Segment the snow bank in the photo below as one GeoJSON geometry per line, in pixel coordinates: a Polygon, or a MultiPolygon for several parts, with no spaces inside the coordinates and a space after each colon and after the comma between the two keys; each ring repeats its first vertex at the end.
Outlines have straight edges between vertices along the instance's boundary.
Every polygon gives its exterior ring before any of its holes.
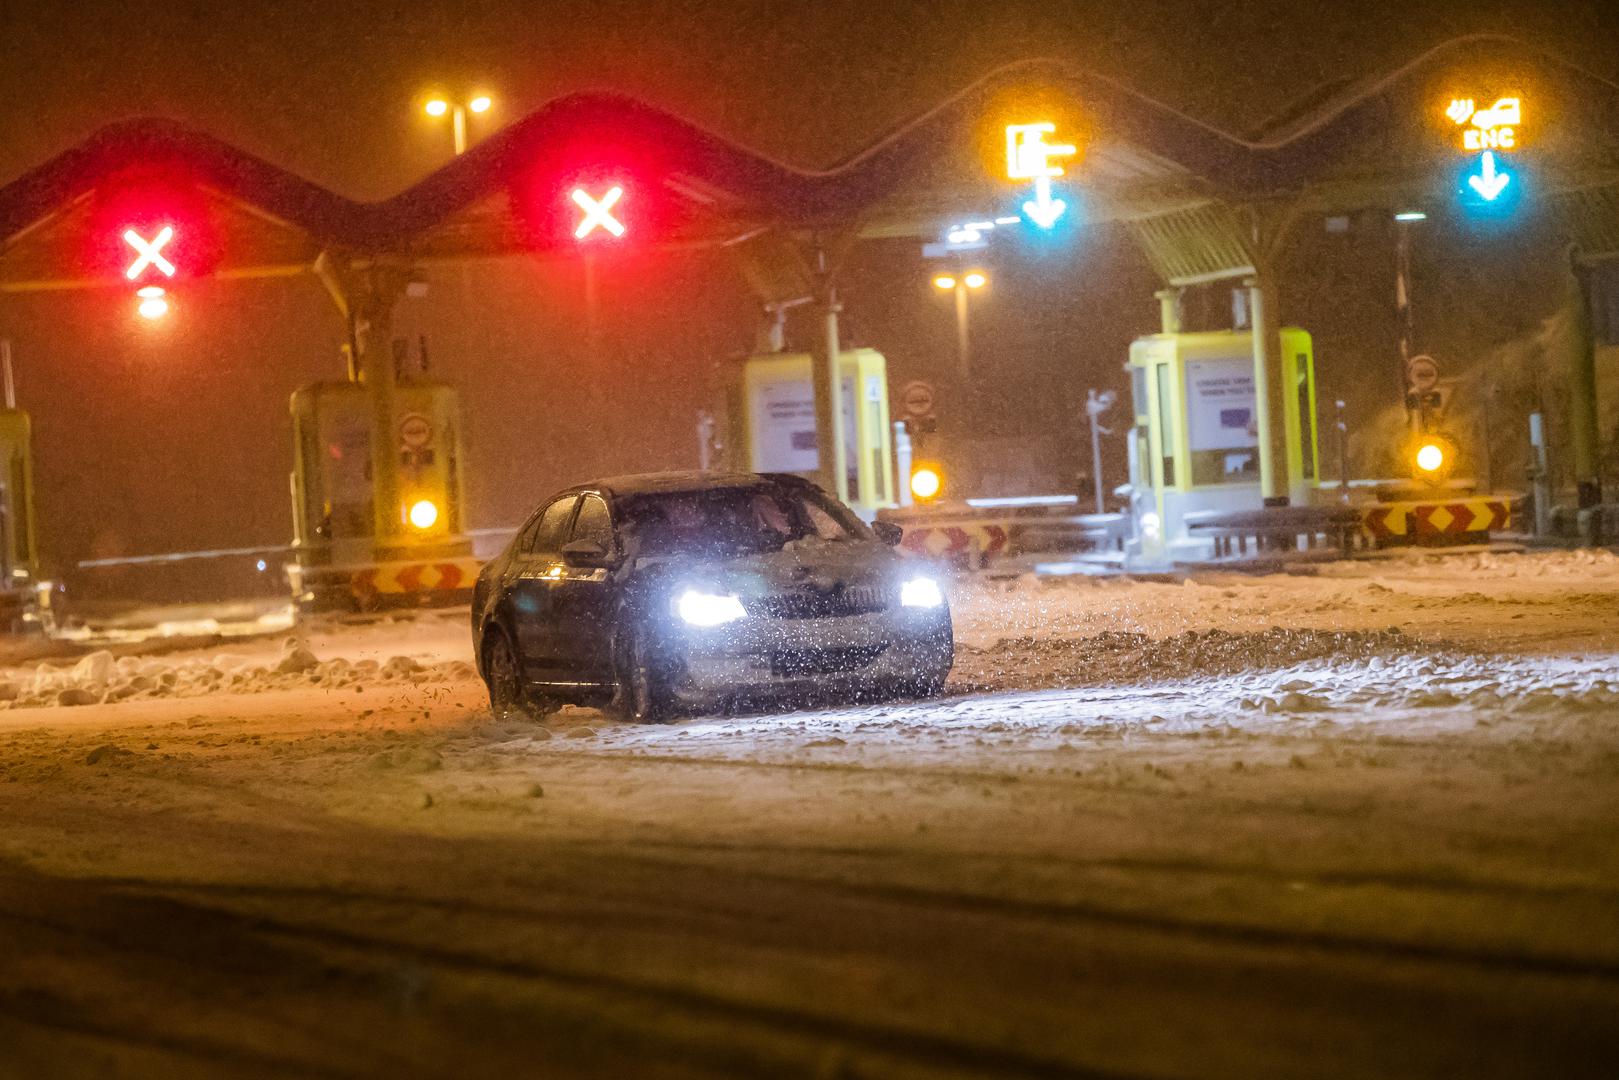
{"type": "Polygon", "coordinates": [[[471,665],[461,660],[425,665],[408,656],[397,655],[385,660],[336,658],[321,660],[299,636],[284,640],[279,656],[269,661],[226,653],[177,660],[134,656],[117,658],[105,650],[86,655],[69,668],[41,664],[30,674],[15,672],[0,683],[0,708],[71,706],[154,698],[189,697],[214,693],[246,693],[315,687],[332,690],[357,689],[381,684],[420,683],[470,679],[476,675],[471,665]]]}

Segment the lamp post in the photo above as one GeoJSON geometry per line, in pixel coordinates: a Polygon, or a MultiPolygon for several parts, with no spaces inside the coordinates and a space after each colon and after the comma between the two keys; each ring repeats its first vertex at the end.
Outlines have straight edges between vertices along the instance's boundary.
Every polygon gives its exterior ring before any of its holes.
{"type": "Polygon", "coordinates": [[[953,293],[957,329],[959,373],[964,384],[969,382],[971,374],[971,349],[969,325],[969,306],[968,295],[985,287],[990,279],[984,271],[974,269],[960,275],[940,274],[933,278],[933,285],[942,292],[953,293]]]}
{"type": "Polygon", "coordinates": [[[464,103],[453,102],[441,97],[434,97],[425,102],[424,109],[428,116],[437,119],[447,115],[451,118],[454,153],[459,156],[466,152],[468,141],[468,113],[483,114],[492,108],[492,98],[481,94],[464,103]]]}

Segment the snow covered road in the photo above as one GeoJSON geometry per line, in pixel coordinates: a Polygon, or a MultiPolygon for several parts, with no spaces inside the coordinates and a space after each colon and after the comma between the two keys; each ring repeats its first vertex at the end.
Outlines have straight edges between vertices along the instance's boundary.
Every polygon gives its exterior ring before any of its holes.
{"type": "Polygon", "coordinates": [[[539,723],[492,719],[469,667],[462,613],[318,628],[309,635],[154,655],[66,658],[5,672],[12,704],[0,714],[0,1076],[663,1076],[1607,1076],[1619,1054],[1619,558],[1552,553],[1340,564],[1305,577],[1207,577],[1180,585],[1091,581],[978,583],[955,596],[962,651],[950,695],[938,702],[706,718],[643,729],[572,709],[539,723]]]}

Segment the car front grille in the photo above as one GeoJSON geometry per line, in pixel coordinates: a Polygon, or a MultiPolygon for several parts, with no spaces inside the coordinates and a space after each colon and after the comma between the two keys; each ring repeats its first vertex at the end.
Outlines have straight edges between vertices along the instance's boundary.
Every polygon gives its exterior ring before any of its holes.
{"type": "Polygon", "coordinates": [[[786,678],[854,672],[871,664],[885,649],[885,645],[814,649],[777,650],[770,653],[771,672],[773,677],[786,678]]]}
{"type": "Polygon", "coordinates": [[[823,618],[864,614],[884,610],[890,606],[892,598],[888,590],[875,586],[857,586],[830,590],[806,589],[772,595],[750,603],[750,607],[754,607],[767,617],[782,619],[823,618]]]}

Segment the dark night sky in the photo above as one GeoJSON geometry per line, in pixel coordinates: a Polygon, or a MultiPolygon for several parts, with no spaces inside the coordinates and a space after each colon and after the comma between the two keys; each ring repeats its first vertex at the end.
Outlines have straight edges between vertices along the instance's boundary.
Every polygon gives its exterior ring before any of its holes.
{"type": "MultiPolygon", "coordinates": [[[[0,180],[17,175],[114,119],[147,113],[179,118],[352,197],[377,198],[394,193],[445,161],[448,135],[421,120],[418,102],[427,87],[486,89],[500,102],[491,124],[511,121],[557,94],[588,87],[623,90],[683,113],[728,136],[799,165],[828,165],[1000,63],[1043,54],[1085,63],[1222,127],[1243,131],[1321,82],[1386,69],[1444,38],[1485,29],[1519,34],[1608,77],[1619,76],[1619,5],[1610,2],[1332,3],[1249,2],[1017,3],[754,3],[714,0],[530,2],[37,3],[15,0],[0,7],[0,180]]],[[[66,296],[0,304],[0,330],[16,339],[22,399],[36,415],[45,548],[57,566],[95,550],[147,551],[281,540],[288,536],[286,395],[304,380],[336,376],[338,321],[312,282],[207,287],[161,343],[131,337],[126,311],[66,296]]],[[[593,450],[600,429],[565,389],[574,324],[569,269],[511,263],[442,276],[403,324],[431,335],[440,371],[463,386],[471,431],[473,525],[508,523],[549,486],[609,468],[689,464],[691,413],[706,400],[711,362],[748,345],[752,330],[748,295],[733,271],[714,258],[686,256],[619,288],[619,354],[611,379],[635,389],[633,435],[593,450]]],[[[1000,361],[1032,399],[1117,380],[1127,340],[1152,329],[1151,276],[1126,247],[1100,237],[1059,267],[1004,266],[1005,281],[983,326],[1010,343],[1000,361]]],[[[909,250],[869,252],[848,300],[853,335],[888,351],[897,375],[921,374],[950,348],[950,323],[921,285],[926,272],[909,250]]]]}

